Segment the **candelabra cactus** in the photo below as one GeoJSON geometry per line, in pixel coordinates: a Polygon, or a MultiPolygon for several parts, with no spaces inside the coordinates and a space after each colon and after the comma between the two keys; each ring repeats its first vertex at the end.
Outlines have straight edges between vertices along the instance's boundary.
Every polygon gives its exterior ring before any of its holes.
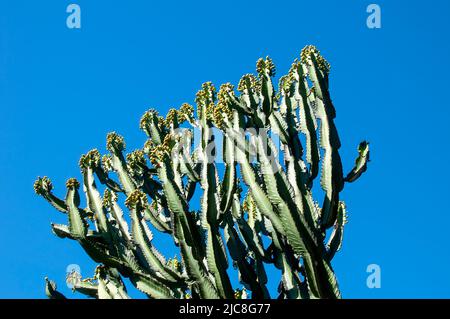
{"type": "MultiPolygon", "coordinates": [[[[78,241],[90,257],[100,265],[92,279],[72,280],[73,289],[90,297],[105,298],[128,298],[123,279],[128,279],[138,289],[151,298],[242,298],[248,295],[255,299],[272,298],[267,288],[266,264],[272,264],[282,272],[277,298],[337,298],[341,296],[330,261],[341,246],[346,216],[346,207],[339,195],[346,182],[353,182],[365,171],[369,157],[369,144],[363,141],[358,147],[359,155],[351,172],[344,178],[339,149],[341,145],[334,122],[335,110],[329,94],[329,65],[314,46],[307,46],[285,76],[280,77],[277,94],[272,81],[276,68],[270,58],[257,60],[257,75],[247,74],[242,77],[237,88],[239,96],[230,83],[222,85],[218,93],[211,82],[204,83],[196,97],[197,117],[192,106],[186,103],[178,110],[171,109],[165,118],[152,109],[141,117],[140,127],[148,137],[143,148],[125,155],[125,138],[115,133],[108,133],[106,147],[110,154],[102,156],[94,149],[81,157],[80,162],[86,206],[82,209],[79,191],[80,183],[72,178],[66,182],[66,199],[57,198],[48,177],[38,178],[34,185],[36,193],[43,197],[55,208],[68,216],[68,225],[52,224],[52,230],[57,236],[78,241]],[[155,246],[151,229],[169,234],[180,249],[181,259],[166,260],[155,246]],[[324,198],[321,208],[312,195],[313,183],[319,175],[324,198]],[[242,289],[232,286],[228,273],[229,258],[237,271],[242,289]],[[125,206],[130,214],[127,218],[117,200],[120,193],[126,195],[125,206]],[[198,212],[190,209],[189,201],[201,200],[201,208],[198,212]],[[193,132],[196,128],[200,133],[200,141],[193,150],[193,132]],[[224,169],[218,167],[218,150],[222,150],[224,169]],[[197,187],[201,187],[201,199],[193,197],[197,187]],[[100,182],[105,189],[102,197],[96,181],[100,182]],[[303,134],[306,142],[305,151],[299,138],[303,134]],[[217,134],[223,134],[222,142],[218,143],[217,134]],[[326,230],[333,228],[328,237],[326,230]]],[[[47,280],[46,292],[52,298],[63,298],[52,281],[47,280]]]]}

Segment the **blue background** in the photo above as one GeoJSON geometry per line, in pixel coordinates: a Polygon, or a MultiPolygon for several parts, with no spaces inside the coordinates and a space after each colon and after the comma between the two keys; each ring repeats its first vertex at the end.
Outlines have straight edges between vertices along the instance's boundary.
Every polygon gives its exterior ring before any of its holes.
{"type": "Polygon", "coordinates": [[[0,298],[44,298],[44,276],[57,280],[62,292],[75,298],[64,284],[66,266],[79,263],[84,276],[90,276],[95,266],[75,242],[59,239],[50,232],[50,221],[64,223],[66,218],[34,194],[32,185],[36,177],[46,175],[52,178],[56,193],[63,197],[65,179],[80,176],[77,163],[81,154],[97,146],[104,153],[106,133],[115,130],[126,137],[128,151],[142,146],[146,136],[138,128],[140,116],[151,106],[163,113],[186,102],[192,102],[202,82],[212,81],[217,85],[230,81],[236,85],[242,73],[254,72],[256,59],[270,54],[277,66],[278,75],[284,74],[306,44],[315,44],[331,64],[331,94],[338,112],[336,121],[342,141],[341,152],[345,170],[352,168],[359,140],[369,139],[373,155],[368,171],[357,183],[348,185],[343,195],[349,211],[343,250],[335,257],[334,264],[344,298],[450,298],[450,257],[448,243],[449,208],[446,203],[449,190],[449,89],[450,53],[448,16],[450,9],[450,1],[377,1],[382,10],[382,29],[372,30],[366,27],[368,1],[191,1],[180,3],[172,1],[72,1],[82,6],[82,30],[67,29],[66,22],[68,1],[46,1],[0,0],[0,298]],[[381,266],[381,289],[370,289],[366,286],[367,266],[373,263],[381,266]]]}

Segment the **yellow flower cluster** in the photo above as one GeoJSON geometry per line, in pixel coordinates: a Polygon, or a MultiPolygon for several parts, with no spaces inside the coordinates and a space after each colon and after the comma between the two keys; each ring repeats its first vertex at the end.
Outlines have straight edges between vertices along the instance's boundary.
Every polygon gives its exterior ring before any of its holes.
{"type": "Polygon", "coordinates": [[[252,74],[245,74],[240,80],[237,90],[240,92],[242,92],[246,89],[250,91],[253,89],[256,91],[259,91],[259,85],[257,82],[256,77],[252,74]]]}
{"type": "Polygon", "coordinates": [[[124,138],[115,132],[110,132],[112,133],[108,133],[107,138],[106,148],[111,152],[115,152],[116,151],[120,152],[124,150],[126,146],[124,139],[124,138]]]}
{"type": "Polygon", "coordinates": [[[311,55],[312,57],[313,55],[317,62],[318,66],[319,69],[324,72],[328,74],[330,70],[330,65],[327,61],[320,53],[320,52],[315,46],[309,45],[302,49],[300,57],[301,57],[301,62],[304,63],[308,63],[311,59],[311,55]]]}
{"type": "Polygon", "coordinates": [[[66,186],[67,188],[71,188],[78,189],[80,187],[80,183],[74,178],[71,178],[66,181],[66,186]]]}
{"type": "Polygon", "coordinates": [[[193,106],[187,103],[183,103],[181,106],[179,111],[178,112],[178,118],[183,120],[183,121],[188,119],[191,120],[193,119],[194,110],[193,106]]]}
{"type": "Polygon", "coordinates": [[[202,89],[197,92],[195,101],[197,105],[197,112],[198,118],[201,118],[201,111],[202,107],[206,107],[206,108],[210,107],[211,104],[214,103],[216,96],[215,97],[216,90],[212,82],[207,82],[202,84],[202,89]]]}
{"type": "Polygon", "coordinates": [[[286,94],[290,92],[291,90],[292,85],[294,81],[294,78],[293,73],[289,72],[288,74],[281,77],[279,81],[279,87],[278,89],[279,93],[284,93],[286,94]]]}
{"type": "Polygon", "coordinates": [[[99,166],[100,164],[100,159],[101,157],[99,152],[97,149],[93,149],[86,154],[82,155],[79,161],[79,165],[82,170],[83,171],[88,168],[94,168],[99,166]]]}
{"type": "Polygon", "coordinates": [[[141,150],[136,150],[126,155],[127,162],[129,167],[134,170],[139,168],[143,166],[145,166],[146,162],[144,154],[145,153],[141,150]]]}
{"type": "Polygon", "coordinates": [[[212,116],[215,124],[218,128],[223,129],[225,128],[225,118],[229,120],[230,122],[233,118],[233,113],[229,107],[226,101],[219,101],[216,107],[214,108],[212,116]]]}
{"type": "Polygon", "coordinates": [[[167,262],[167,266],[168,266],[177,271],[180,272],[182,271],[182,265],[179,260],[178,260],[176,256],[174,258],[170,258],[167,262]]]}
{"type": "Polygon", "coordinates": [[[165,121],[165,125],[168,127],[175,122],[178,122],[178,113],[176,109],[172,108],[171,108],[167,114],[166,117],[165,121]]]}
{"type": "Polygon", "coordinates": [[[172,139],[172,135],[171,134],[167,134],[164,139],[163,143],[161,145],[157,145],[153,147],[149,148],[148,156],[150,159],[151,163],[155,166],[159,166],[159,162],[160,162],[164,161],[165,157],[169,155],[172,149],[174,142],[172,139]]]}
{"type": "Polygon", "coordinates": [[[152,122],[153,118],[158,116],[157,110],[151,109],[147,111],[146,111],[140,120],[140,129],[145,130],[147,130],[147,128],[150,124],[152,122]]]}
{"type": "Polygon", "coordinates": [[[103,197],[103,207],[104,205],[107,209],[111,209],[113,203],[117,201],[117,195],[115,192],[108,189],[105,189],[103,197]]]}
{"type": "Polygon", "coordinates": [[[147,198],[145,194],[140,190],[137,189],[132,192],[127,198],[125,202],[125,204],[129,209],[140,208],[145,208],[148,204],[147,198]]]}
{"type": "Polygon", "coordinates": [[[269,76],[275,76],[276,70],[275,65],[270,57],[267,56],[265,60],[261,58],[259,59],[258,60],[256,66],[257,71],[260,75],[262,74],[266,74],[269,76]]]}
{"type": "Polygon", "coordinates": [[[110,155],[104,155],[102,158],[102,166],[103,168],[106,172],[113,171],[113,168],[112,159],[110,155]]]}
{"type": "Polygon", "coordinates": [[[144,145],[143,149],[144,153],[148,155],[150,152],[154,147],[155,146],[152,140],[151,139],[147,139],[147,140],[144,144],[144,145]]]}
{"type": "Polygon", "coordinates": [[[50,192],[53,188],[53,186],[51,180],[47,177],[46,176],[42,178],[40,177],[35,181],[34,185],[34,189],[35,193],[39,195],[43,195],[50,192]]]}

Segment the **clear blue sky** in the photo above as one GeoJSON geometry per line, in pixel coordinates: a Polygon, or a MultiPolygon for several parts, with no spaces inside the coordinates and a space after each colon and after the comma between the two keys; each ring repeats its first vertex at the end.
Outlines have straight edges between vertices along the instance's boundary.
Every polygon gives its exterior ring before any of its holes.
{"type": "Polygon", "coordinates": [[[370,1],[229,1],[220,4],[212,1],[90,1],[46,1],[0,0],[0,298],[44,298],[43,277],[48,276],[57,281],[62,291],[71,295],[64,283],[66,265],[80,264],[83,275],[91,275],[95,266],[75,242],[58,239],[50,232],[50,222],[65,222],[65,218],[35,195],[32,186],[36,176],[50,175],[58,194],[64,195],[64,181],[71,176],[80,177],[77,163],[81,154],[96,146],[104,153],[106,132],[115,130],[125,136],[129,150],[142,146],[145,137],[138,127],[140,117],[147,108],[155,107],[164,115],[168,108],[192,101],[202,82],[237,82],[243,73],[253,72],[257,57],[270,55],[277,65],[278,74],[283,74],[306,44],[316,44],[331,64],[331,93],[337,109],[337,122],[342,142],[342,154],[345,170],[351,169],[359,140],[367,139],[371,142],[372,158],[367,174],[355,184],[348,185],[343,195],[349,211],[343,249],[335,258],[334,263],[344,298],[450,297],[450,255],[448,241],[449,209],[445,203],[450,191],[449,155],[450,119],[449,91],[450,49],[448,16],[450,12],[450,1],[376,1],[382,8],[382,28],[374,31],[366,27],[366,8],[370,1]],[[82,30],[71,30],[66,27],[66,6],[71,3],[80,4],[82,12],[82,30]],[[381,289],[368,289],[366,267],[373,263],[381,265],[381,289]]]}

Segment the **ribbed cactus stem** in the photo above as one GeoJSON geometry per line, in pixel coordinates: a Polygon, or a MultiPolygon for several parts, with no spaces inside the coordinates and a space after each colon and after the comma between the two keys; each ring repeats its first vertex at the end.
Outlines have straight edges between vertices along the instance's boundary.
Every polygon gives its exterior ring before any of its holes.
{"type": "MultiPolygon", "coordinates": [[[[129,298],[124,281],[129,280],[134,287],[150,298],[193,298],[262,299],[273,297],[286,298],[341,298],[340,290],[330,262],[342,246],[347,213],[341,194],[345,182],[355,182],[367,169],[370,154],[368,141],[360,143],[355,164],[345,178],[339,152],[341,144],[335,123],[336,113],[329,90],[330,65],[314,46],[306,46],[285,75],[281,76],[276,89],[273,83],[275,64],[269,56],[256,62],[256,74],[244,74],[236,88],[230,83],[223,84],[218,91],[212,82],[203,83],[195,98],[196,110],[191,104],[183,103],[179,109],[170,108],[164,118],[154,109],[150,109],[141,117],[139,125],[146,135],[142,148],[126,154],[125,138],[115,132],[109,133],[106,140],[107,155],[94,149],[81,156],[79,163],[85,200],[80,199],[80,183],[75,177],[66,181],[66,197],[62,200],[53,193],[53,185],[48,177],[39,177],[34,184],[34,191],[67,216],[67,224],[51,224],[51,229],[56,236],[77,241],[92,260],[100,264],[93,278],[79,280],[79,274],[68,279],[76,292],[95,298],[129,298]],[[178,247],[180,258],[166,259],[156,247],[153,231],[165,232],[178,247]],[[268,291],[266,264],[271,264],[281,271],[278,291],[268,291]],[[233,285],[228,269],[231,264],[238,271],[239,288],[233,285]],[[313,188],[314,182],[319,179],[321,188],[313,188]],[[325,199],[321,206],[315,198],[325,199]]],[[[46,292],[49,298],[66,298],[56,290],[56,284],[46,278],[46,292]]]]}

